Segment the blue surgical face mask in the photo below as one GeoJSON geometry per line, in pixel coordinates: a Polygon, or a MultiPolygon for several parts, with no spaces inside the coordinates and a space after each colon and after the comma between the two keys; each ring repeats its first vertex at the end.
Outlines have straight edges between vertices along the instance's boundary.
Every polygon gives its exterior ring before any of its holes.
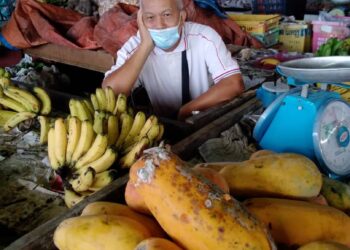
{"type": "Polygon", "coordinates": [[[180,21],[179,24],[173,27],[168,28],[164,29],[148,29],[153,40],[156,46],[164,50],[168,49],[175,45],[178,40],[180,39],[179,28],[180,21]]]}

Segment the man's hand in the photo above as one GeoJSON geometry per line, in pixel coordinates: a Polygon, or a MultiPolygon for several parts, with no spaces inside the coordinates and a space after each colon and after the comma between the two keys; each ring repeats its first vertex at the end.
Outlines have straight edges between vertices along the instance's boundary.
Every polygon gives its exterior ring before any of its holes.
{"type": "Polygon", "coordinates": [[[146,46],[144,47],[148,49],[146,50],[152,51],[154,48],[154,43],[151,37],[150,33],[145,25],[143,21],[143,15],[142,10],[139,10],[137,14],[137,21],[140,35],[141,39],[141,46],[146,46]]]}

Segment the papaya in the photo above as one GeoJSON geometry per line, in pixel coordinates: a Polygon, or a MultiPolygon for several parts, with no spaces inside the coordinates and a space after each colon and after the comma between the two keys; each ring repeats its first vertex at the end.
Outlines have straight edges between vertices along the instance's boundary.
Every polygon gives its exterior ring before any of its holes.
{"type": "Polygon", "coordinates": [[[307,244],[297,249],[300,250],[350,250],[350,248],[346,247],[346,246],[335,242],[325,241],[316,241],[307,244]]]}
{"type": "Polygon", "coordinates": [[[94,202],[87,205],[82,211],[81,216],[94,215],[104,214],[109,215],[124,216],[135,220],[139,222],[146,227],[150,231],[152,236],[157,237],[165,237],[166,234],[156,221],[152,218],[145,215],[140,214],[134,211],[126,205],[116,203],[108,202],[94,202]]]}
{"type": "Polygon", "coordinates": [[[259,150],[251,154],[249,159],[253,159],[268,155],[275,154],[275,152],[270,150],[259,150]]]}
{"type": "Polygon", "coordinates": [[[139,160],[134,163],[130,170],[130,180],[135,183],[135,187],[156,219],[169,236],[183,248],[190,250],[235,249],[262,249],[275,249],[274,243],[265,226],[257,220],[237,201],[187,166],[180,158],[165,148],[157,147],[147,150],[139,160]]]}
{"type": "Polygon", "coordinates": [[[225,193],[229,193],[229,187],[226,181],[223,177],[222,175],[221,175],[216,171],[212,169],[203,167],[194,167],[193,170],[198,173],[202,175],[209,180],[215,184],[225,193]]]}
{"type": "Polygon", "coordinates": [[[84,216],[70,218],[63,221],[56,229],[53,237],[55,246],[60,250],[111,250],[113,249],[134,250],[137,245],[143,240],[151,237],[149,230],[140,223],[127,217],[102,214],[98,215],[84,216]]]}
{"type": "Polygon", "coordinates": [[[182,250],[182,248],[181,248],[174,243],[166,239],[160,238],[150,238],[142,241],[136,246],[135,250],[182,250]]]}
{"type": "Polygon", "coordinates": [[[300,246],[311,242],[320,240],[331,241],[350,246],[350,218],[343,212],[332,207],[312,203],[304,201],[270,198],[255,198],[244,201],[244,204],[248,210],[267,226],[268,226],[275,241],[282,244],[289,245],[296,245],[300,246]]]}
{"type": "Polygon", "coordinates": [[[233,164],[235,163],[231,162],[212,162],[210,163],[200,163],[194,166],[193,169],[202,168],[209,168],[214,170],[218,172],[222,169],[228,165],[233,164]]]}
{"type": "Polygon", "coordinates": [[[328,203],[326,199],[323,195],[319,194],[321,195],[316,196],[318,197],[313,197],[306,200],[307,201],[309,202],[318,204],[323,205],[328,205],[328,203]]]}
{"type": "Polygon", "coordinates": [[[329,205],[339,209],[343,211],[350,211],[350,186],[340,181],[331,179],[327,177],[323,177],[323,183],[321,191],[321,193],[326,199],[329,205]]]}
{"type": "Polygon", "coordinates": [[[148,208],[144,202],[141,196],[140,196],[135,188],[134,184],[129,180],[127,183],[125,191],[125,200],[127,205],[134,210],[141,213],[148,215],[152,215],[148,208]]]}
{"type": "Polygon", "coordinates": [[[322,176],[316,165],[309,159],[303,155],[286,153],[280,154],[272,154],[263,156],[238,163],[234,163],[223,168],[220,173],[226,180],[229,186],[231,195],[243,197],[257,197],[261,196],[266,197],[309,198],[317,196],[321,190],[322,182],[322,176]]]}

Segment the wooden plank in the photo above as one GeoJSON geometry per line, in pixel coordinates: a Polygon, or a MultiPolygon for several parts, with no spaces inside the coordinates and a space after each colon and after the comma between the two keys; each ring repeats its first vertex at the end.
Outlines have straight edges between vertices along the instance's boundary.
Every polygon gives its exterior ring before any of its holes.
{"type": "Polygon", "coordinates": [[[206,141],[212,138],[219,137],[220,133],[228,129],[236,123],[246,114],[250,112],[259,109],[262,105],[258,99],[254,98],[229,112],[200,129],[196,132],[172,146],[172,151],[180,156],[182,159],[187,160],[194,155],[199,146],[202,145],[206,141]]]}
{"type": "Polygon", "coordinates": [[[24,50],[24,53],[28,54],[33,57],[38,57],[44,59],[66,64],[83,68],[104,73],[105,72],[110,69],[113,64],[114,66],[115,58],[104,50],[96,50],[98,51],[79,49],[75,49],[64,46],[53,44],[47,44],[36,47],[29,48],[24,50]]]}
{"type": "Polygon", "coordinates": [[[194,115],[186,119],[186,123],[192,124],[196,128],[200,128],[212,121],[236,107],[240,106],[241,105],[251,99],[256,95],[256,90],[250,90],[246,92],[245,92],[240,96],[229,102],[218,106],[213,107],[196,115],[194,115]]]}
{"type": "Polygon", "coordinates": [[[75,206],[67,212],[59,215],[40,226],[35,229],[17,240],[4,249],[7,250],[49,250],[56,249],[53,242],[53,234],[57,226],[64,220],[71,217],[79,216],[86,205],[92,202],[100,201],[104,200],[109,196],[117,191],[117,190],[122,188],[127,182],[129,178],[128,174],[123,176],[124,177],[119,178],[109,185],[93,194],[82,201],[75,206]]]}

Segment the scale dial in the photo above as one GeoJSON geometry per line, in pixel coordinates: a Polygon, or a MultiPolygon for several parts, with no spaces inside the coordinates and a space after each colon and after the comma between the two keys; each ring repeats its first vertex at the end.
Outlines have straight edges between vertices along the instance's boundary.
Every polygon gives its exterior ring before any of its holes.
{"type": "Polygon", "coordinates": [[[350,174],[350,106],[344,101],[337,99],[332,99],[322,105],[318,111],[315,122],[313,132],[313,139],[316,157],[324,169],[328,174],[343,177],[350,174]]]}

